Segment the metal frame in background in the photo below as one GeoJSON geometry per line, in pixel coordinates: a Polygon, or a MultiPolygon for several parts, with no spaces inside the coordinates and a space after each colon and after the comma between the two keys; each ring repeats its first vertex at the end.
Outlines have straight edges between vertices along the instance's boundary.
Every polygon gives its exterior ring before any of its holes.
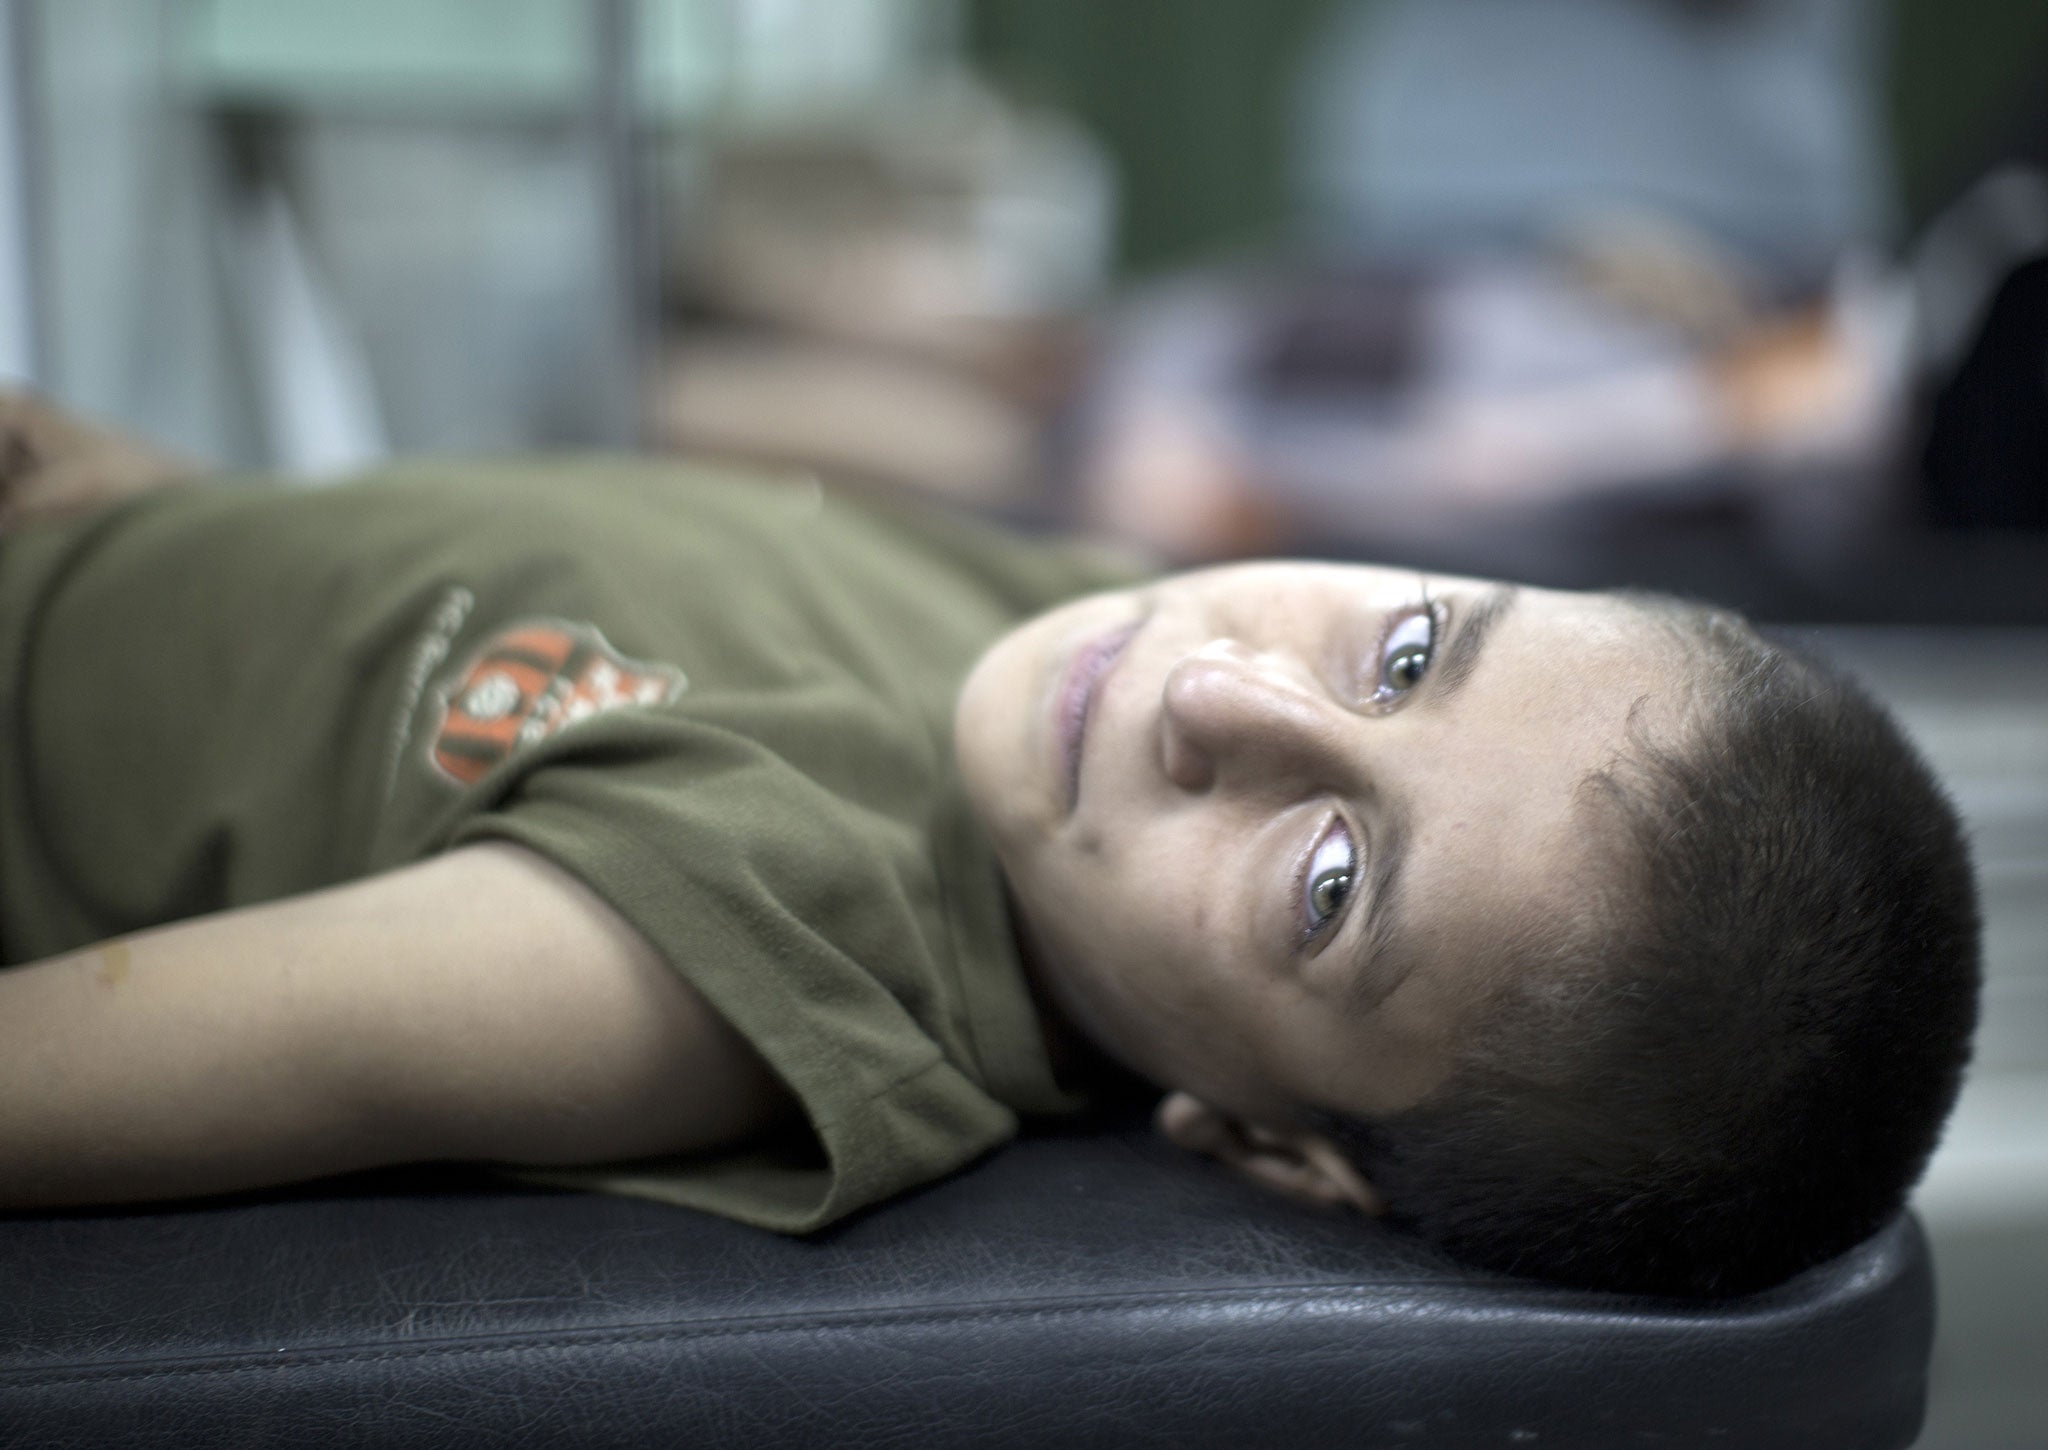
{"type": "Polygon", "coordinates": [[[40,384],[48,374],[48,337],[40,303],[42,267],[39,76],[35,65],[37,0],[0,0],[0,382],[40,384]]]}
{"type": "Polygon", "coordinates": [[[609,258],[614,272],[609,342],[613,368],[606,428],[615,446],[642,448],[649,442],[649,399],[656,342],[657,279],[650,230],[655,220],[637,95],[640,8],[636,0],[591,0],[592,42],[590,124],[602,192],[608,209],[609,258]]]}

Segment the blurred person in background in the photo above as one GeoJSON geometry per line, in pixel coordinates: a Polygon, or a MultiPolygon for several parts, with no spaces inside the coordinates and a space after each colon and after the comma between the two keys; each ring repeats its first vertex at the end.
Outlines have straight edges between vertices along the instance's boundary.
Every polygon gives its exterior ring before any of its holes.
{"type": "Polygon", "coordinates": [[[1859,0],[1390,0],[1335,11],[1297,85],[1307,259],[1179,280],[1136,302],[1117,325],[1085,430],[1080,487],[1088,517],[1185,560],[1290,547],[1404,552],[1549,573],[1586,542],[1589,524],[1635,511],[1739,510],[1792,550],[1840,550],[1894,508],[1887,491],[1907,338],[1901,289],[1879,262],[1895,213],[1879,120],[1874,16],[1859,0]]]}

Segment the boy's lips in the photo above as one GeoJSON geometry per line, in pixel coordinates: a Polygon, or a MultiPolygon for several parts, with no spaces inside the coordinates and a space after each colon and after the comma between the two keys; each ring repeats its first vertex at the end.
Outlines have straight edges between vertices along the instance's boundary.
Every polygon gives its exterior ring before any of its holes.
{"type": "Polygon", "coordinates": [[[1084,641],[1070,657],[1053,700],[1055,736],[1059,744],[1066,785],[1066,814],[1071,814],[1078,803],[1081,765],[1091,716],[1103,682],[1143,622],[1142,617],[1084,641]]]}

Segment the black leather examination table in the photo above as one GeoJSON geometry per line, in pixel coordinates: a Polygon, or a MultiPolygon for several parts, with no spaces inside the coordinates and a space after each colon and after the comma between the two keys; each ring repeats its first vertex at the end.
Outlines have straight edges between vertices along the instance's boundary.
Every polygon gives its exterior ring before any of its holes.
{"type": "Polygon", "coordinates": [[[1841,1259],[1756,1297],[1706,1304],[1578,1293],[1466,1271],[1371,1223],[1293,1209],[1158,1141],[1138,1124],[1118,1131],[1029,1138],[947,1182],[809,1240],[789,1240],[656,1203],[517,1187],[456,1174],[379,1175],[195,1206],[0,1219],[0,1446],[1007,1446],[1725,1447],[1734,1450],[1906,1447],[1920,1427],[1933,1316],[1928,1248],[1910,1215],[1841,1259]]]}

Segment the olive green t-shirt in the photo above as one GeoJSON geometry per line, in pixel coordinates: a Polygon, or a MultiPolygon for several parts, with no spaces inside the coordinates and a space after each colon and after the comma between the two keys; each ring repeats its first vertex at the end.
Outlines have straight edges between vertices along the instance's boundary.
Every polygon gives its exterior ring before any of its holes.
{"type": "Polygon", "coordinates": [[[1118,578],[1112,567],[1076,551],[845,500],[810,479],[753,479],[677,464],[559,459],[521,464],[423,464],[329,491],[190,487],[0,540],[0,961],[26,961],[152,924],[311,890],[485,838],[520,842],[577,875],[625,917],[752,1042],[803,1103],[813,1134],[730,1154],[550,1176],[666,1198],[782,1230],[807,1230],[952,1169],[1013,1133],[1017,1115],[1072,1107],[1053,1079],[1012,941],[993,853],[969,813],[951,761],[950,720],[957,685],[983,646],[1024,615],[1118,578]]]}

